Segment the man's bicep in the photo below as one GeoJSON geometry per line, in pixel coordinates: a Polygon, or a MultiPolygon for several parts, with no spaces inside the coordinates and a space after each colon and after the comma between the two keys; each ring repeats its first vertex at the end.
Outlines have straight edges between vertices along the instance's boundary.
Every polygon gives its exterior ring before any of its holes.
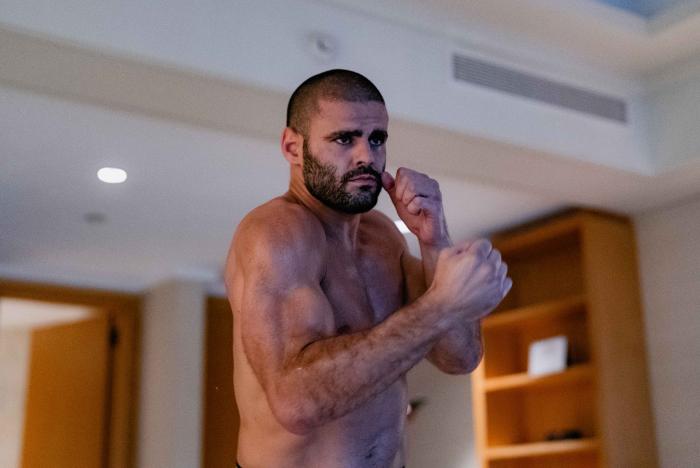
{"type": "Polygon", "coordinates": [[[279,272],[251,272],[246,276],[240,313],[241,335],[246,356],[254,371],[265,388],[269,384],[271,379],[287,370],[301,350],[311,342],[330,336],[334,329],[333,311],[325,295],[319,285],[312,280],[303,277],[289,278],[280,278],[279,272]]]}

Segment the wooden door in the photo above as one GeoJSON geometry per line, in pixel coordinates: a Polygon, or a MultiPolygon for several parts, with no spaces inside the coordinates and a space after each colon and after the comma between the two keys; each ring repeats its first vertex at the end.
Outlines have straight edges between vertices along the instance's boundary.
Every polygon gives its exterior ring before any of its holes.
{"type": "Polygon", "coordinates": [[[222,298],[209,298],[207,305],[206,338],[206,362],[203,441],[203,468],[229,468],[236,457],[238,432],[240,420],[233,389],[233,361],[232,357],[233,343],[232,339],[233,321],[228,301],[222,298]]]}
{"type": "Polygon", "coordinates": [[[26,406],[22,468],[76,468],[98,468],[104,465],[107,412],[107,396],[109,357],[109,324],[105,313],[103,317],[38,329],[32,333],[31,353],[26,406]]]}

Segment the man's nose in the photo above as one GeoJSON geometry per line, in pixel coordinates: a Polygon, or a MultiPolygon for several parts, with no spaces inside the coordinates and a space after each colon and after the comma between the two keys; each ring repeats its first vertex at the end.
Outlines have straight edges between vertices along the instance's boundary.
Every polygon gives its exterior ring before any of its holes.
{"type": "Polygon", "coordinates": [[[354,153],[354,166],[367,166],[372,165],[375,161],[375,155],[368,141],[357,144],[354,153]]]}

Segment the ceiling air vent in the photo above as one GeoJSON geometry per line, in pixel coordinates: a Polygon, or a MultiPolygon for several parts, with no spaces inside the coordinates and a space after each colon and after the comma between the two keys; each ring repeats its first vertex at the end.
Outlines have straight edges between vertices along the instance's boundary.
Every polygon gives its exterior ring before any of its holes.
{"type": "Polygon", "coordinates": [[[627,119],[626,103],[622,100],[535,76],[464,56],[455,54],[453,58],[453,73],[456,80],[462,81],[490,88],[573,110],[625,123],[627,119]]]}

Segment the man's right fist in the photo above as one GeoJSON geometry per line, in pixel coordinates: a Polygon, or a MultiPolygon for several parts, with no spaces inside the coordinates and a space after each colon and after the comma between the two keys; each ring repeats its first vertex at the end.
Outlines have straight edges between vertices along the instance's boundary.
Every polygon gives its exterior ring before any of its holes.
{"type": "Polygon", "coordinates": [[[429,289],[430,294],[443,304],[448,310],[463,317],[468,320],[478,320],[494,310],[512,287],[512,281],[507,275],[507,265],[502,261],[500,251],[493,249],[489,240],[481,239],[473,242],[465,242],[442,250],[437,260],[433,281],[429,289]]]}

